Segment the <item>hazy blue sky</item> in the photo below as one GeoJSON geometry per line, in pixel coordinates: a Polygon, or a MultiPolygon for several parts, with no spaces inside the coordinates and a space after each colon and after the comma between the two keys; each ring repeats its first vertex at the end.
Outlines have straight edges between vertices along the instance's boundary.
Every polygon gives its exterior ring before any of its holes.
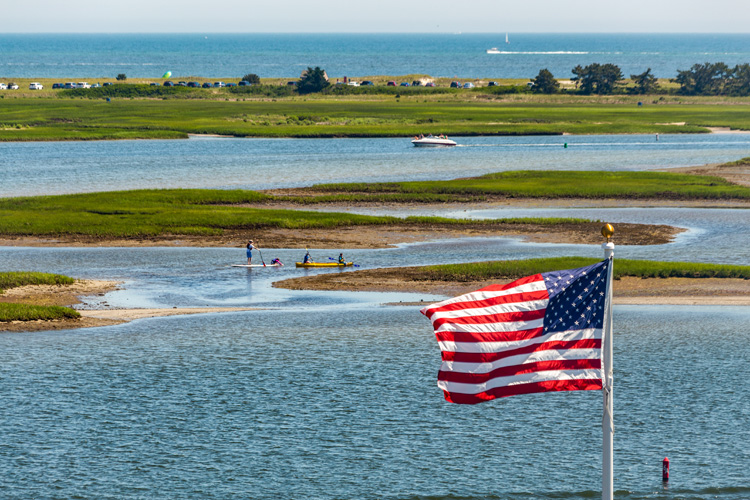
{"type": "Polygon", "coordinates": [[[750,0],[629,0],[616,2],[603,0],[294,0],[116,0],[6,0],[0,12],[0,32],[200,32],[538,32],[687,32],[750,33],[750,0]]]}

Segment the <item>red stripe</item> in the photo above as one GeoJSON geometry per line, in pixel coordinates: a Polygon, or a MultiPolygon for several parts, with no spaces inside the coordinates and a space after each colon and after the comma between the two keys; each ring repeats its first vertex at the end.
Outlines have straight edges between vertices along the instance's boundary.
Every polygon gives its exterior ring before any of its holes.
{"type": "Polygon", "coordinates": [[[546,289],[544,290],[522,292],[494,297],[475,301],[457,302],[436,308],[430,311],[430,317],[437,312],[445,312],[469,309],[484,308],[501,304],[516,303],[531,301],[544,300],[550,298],[546,289]]]}
{"type": "MultiPolygon", "coordinates": [[[[435,334],[438,341],[469,342],[507,342],[527,340],[543,335],[543,327],[530,329],[504,332],[458,332],[446,331],[436,332],[435,334]]],[[[443,351],[443,354],[450,354],[450,351],[443,351]]]]}
{"type": "Polygon", "coordinates": [[[495,352],[475,353],[443,351],[442,356],[443,361],[449,361],[478,363],[491,362],[511,356],[547,350],[584,349],[596,348],[601,349],[601,339],[580,339],[582,340],[567,341],[559,340],[539,343],[521,347],[515,349],[501,350],[495,352]]]}
{"type": "Polygon", "coordinates": [[[438,375],[438,380],[470,384],[477,384],[484,383],[490,380],[498,377],[511,376],[542,371],[564,370],[587,369],[601,369],[601,359],[573,359],[571,360],[555,360],[534,362],[498,368],[487,373],[468,373],[452,371],[440,371],[438,375]]]}
{"type": "MultiPolygon", "coordinates": [[[[525,277],[504,285],[491,285],[471,293],[491,292],[508,290],[520,285],[541,281],[543,279],[540,273],[534,275],[525,277]]],[[[446,305],[433,308],[433,309],[428,308],[422,313],[429,318],[437,311],[444,310],[442,309],[453,305],[453,304],[446,304],[446,305]]],[[[461,302],[457,302],[455,304],[464,304],[461,302]]],[[[458,307],[458,309],[462,309],[465,307],[458,307]]]]}
{"type": "Polygon", "coordinates": [[[597,379],[575,379],[577,380],[553,381],[549,381],[525,384],[520,384],[492,389],[488,391],[477,394],[471,394],[451,393],[444,391],[445,399],[450,402],[461,404],[475,404],[498,398],[524,394],[561,391],[586,390],[601,390],[602,386],[601,380],[597,379]]]}
{"type": "Polygon", "coordinates": [[[433,326],[435,330],[444,324],[477,324],[500,323],[508,322],[529,321],[543,318],[545,314],[546,308],[541,310],[521,311],[517,311],[495,314],[469,316],[454,318],[438,318],[433,321],[433,326]]]}

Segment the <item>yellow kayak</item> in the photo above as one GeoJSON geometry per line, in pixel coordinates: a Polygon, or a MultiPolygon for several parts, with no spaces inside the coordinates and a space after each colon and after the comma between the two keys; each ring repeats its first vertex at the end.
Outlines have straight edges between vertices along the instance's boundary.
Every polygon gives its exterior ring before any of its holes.
{"type": "Polygon", "coordinates": [[[338,262],[322,263],[311,262],[311,263],[296,262],[296,267],[310,268],[319,267],[348,267],[353,265],[353,262],[339,263],[338,262]]]}

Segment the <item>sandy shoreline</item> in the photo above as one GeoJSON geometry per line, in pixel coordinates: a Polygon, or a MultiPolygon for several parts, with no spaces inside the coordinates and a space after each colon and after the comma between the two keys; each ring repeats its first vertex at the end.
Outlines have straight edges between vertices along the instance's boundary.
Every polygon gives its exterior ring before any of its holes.
{"type": "MultiPolygon", "coordinates": [[[[614,282],[613,292],[614,304],[651,305],[750,305],[750,280],[715,278],[652,278],[646,279],[630,277],[625,277],[614,282]]],[[[404,267],[367,270],[296,278],[275,282],[273,287],[301,290],[319,290],[420,293],[450,297],[469,292],[489,285],[506,283],[513,280],[491,280],[464,282],[423,280],[419,267],[404,267]]]]}
{"type": "Polygon", "coordinates": [[[180,308],[120,309],[87,309],[86,297],[102,297],[108,292],[118,289],[122,282],[98,280],[78,280],[70,285],[32,285],[6,290],[0,297],[0,302],[23,303],[43,305],[73,306],[83,304],[77,311],[81,314],[81,318],[76,319],[0,322],[0,332],[22,331],[26,332],[106,326],[120,324],[139,319],[183,315],[259,310],[258,308],[232,307],[180,308]]]}
{"type": "MultiPolygon", "coordinates": [[[[272,228],[243,231],[226,231],[221,237],[201,236],[175,236],[129,239],[106,239],[77,236],[55,238],[23,237],[10,237],[0,238],[0,246],[57,247],[145,247],[168,246],[215,247],[243,248],[248,238],[252,238],[260,248],[302,248],[365,249],[388,248],[399,244],[470,237],[504,237],[521,238],[527,241],[543,243],[597,244],[601,242],[600,230],[602,222],[587,222],[555,225],[523,224],[396,224],[384,226],[346,226],[328,229],[294,229],[272,228]]],[[[616,225],[618,244],[631,245],[651,245],[668,243],[684,230],[673,226],[620,223],[616,225]]]]}

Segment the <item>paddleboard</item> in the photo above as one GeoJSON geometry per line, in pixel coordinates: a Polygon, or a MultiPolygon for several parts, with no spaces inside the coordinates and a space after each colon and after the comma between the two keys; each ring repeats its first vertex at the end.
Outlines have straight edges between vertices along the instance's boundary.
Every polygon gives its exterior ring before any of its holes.
{"type": "Polygon", "coordinates": [[[264,266],[263,264],[258,264],[246,265],[234,264],[236,265],[231,265],[231,267],[251,268],[260,267],[282,267],[281,265],[275,264],[268,264],[264,266]]]}

